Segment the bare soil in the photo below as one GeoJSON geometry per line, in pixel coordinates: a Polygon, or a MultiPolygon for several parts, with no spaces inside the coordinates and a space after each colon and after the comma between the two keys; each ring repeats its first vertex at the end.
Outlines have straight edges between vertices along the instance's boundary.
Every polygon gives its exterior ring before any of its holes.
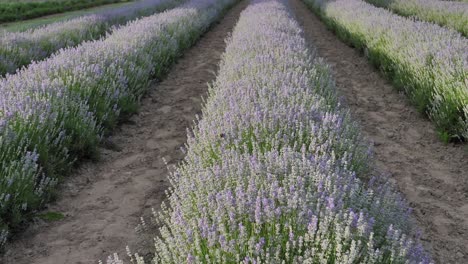
{"type": "Polygon", "coordinates": [[[105,262],[107,256],[117,252],[124,257],[127,244],[134,251],[147,251],[151,250],[135,231],[141,217],[150,214],[152,206],[157,210],[166,196],[165,191],[169,185],[167,178],[168,172],[163,158],[171,165],[177,164],[184,156],[180,149],[186,141],[186,129],[192,127],[196,114],[201,114],[202,96],[206,95],[208,83],[214,80],[220,59],[225,47],[225,39],[235,26],[240,13],[248,3],[244,1],[233,8],[192,48],[187,51],[162,82],[154,85],[147,96],[143,99],[140,111],[127,122],[121,125],[109,140],[114,146],[110,149],[102,149],[102,156],[100,162],[84,164],[59,187],[60,195],[56,202],[50,204],[45,212],[59,212],[65,215],[64,219],[53,222],[47,222],[39,219],[9,243],[5,253],[0,259],[0,263],[29,264],[51,264],[96,263],[100,258],[105,262]]]}
{"type": "Polygon", "coordinates": [[[438,138],[433,124],[423,115],[417,112],[404,95],[398,92],[367,60],[360,52],[343,43],[299,0],[290,0],[291,4],[308,40],[333,69],[339,93],[344,97],[344,101],[351,110],[354,117],[361,125],[363,133],[369,140],[374,142],[376,163],[378,168],[389,175],[414,209],[414,215],[417,223],[422,230],[422,237],[428,250],[432,251],[435,263],[468,263],[468,145],[443,144],[438,138]]]}
{"type": "MultiPolygon", "coordinates": [[[[30,264],[95,263],[116,251],[125,256],[126,244],[135,252],[149,250],[148,246],[135,231],[141,216],[148,215],[152,206],[157,210],[165,197],[164,191],[168,188],[167,167],[163,158],[171,165],[177,164],[184,156],[180,149],[186,141],[186,128],[191,127],[196,114],[200,114],[202,103],[201,97],[207,93],[207,83],[214,79],[218,64],[225,47],[224,40],[232,30],[241,11],[248,2],[244,1],[233,9],[181,58],[162,83],[155,84],[142,102],[140,113],[118,128],[113,137],[109,139],[114,147],[110,149],[103,149],[101,162],[84,164],[60,186],[60,197],[44,212],[59,212],[65,215],[64,219],[53,222],[38,220],[9,243],[0,263],[30,264]]],[[[299,0],[290,0],[307,39],[327,61],[331,65],[335,75],[339,92],[361,126],[363,133],[375,146],[376,165],[382,171],[388,174],[413,207],[416,222],[421,227],[425,244],[437,263],[468,263],[468,151],[466,145],[446,145],[439,140],[432,123],[416,111],[403,94],[399,93],[360,53],[344,44],[299,0]]]]}

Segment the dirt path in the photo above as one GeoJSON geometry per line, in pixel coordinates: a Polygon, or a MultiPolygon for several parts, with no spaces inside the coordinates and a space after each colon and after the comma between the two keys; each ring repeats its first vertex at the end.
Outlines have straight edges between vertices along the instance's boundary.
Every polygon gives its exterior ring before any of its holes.
{"type": "Polygon", "coordinates": [[[165,196],[164,190],[168,187],[167,170],[163,157],[170,164],[176,164],[184,157],[180,149],[186,141],[186,128],[192,127],[195,115],[201,112],[202,101],[201,97],[206,95],[208,82],[214,80],[220,58],[225,48],[225,39],[232,30],[241,11],[247,5],[245,1],[235,7],[192,48],[186,52],[162,83],[156,85],[144,100],[139,114],[132,117],[129,123],[121,125],[111,140],[118,150],[103,150],[102,161],[94,164],[85,164],[61,186],[60,197],[56,203],[49,205],[49,211],[60,212],[67,216],[62,220],[51,223],[39,222],[31,226],[10,244],[0,262],[19,264],[54,264],[95,263],[116,251],[125,257],[125,246],[129,245],[133,251],[144,246],[135,231],[141,216],[149,214],[152,207],[158,207],[165,196]]]}
{"type": "Polygon", "coordinates": [[[299,0],[291,0],[291,4],[299,21],[303,27],[307,39],[316,46],[319,53],[332,66],[336,79],[340,95],[344,96],[344,100],[351,110],[355,119],[360,122],[363,132],[368,139],[375,142],[375,154],[378,168],[389,174],[414,208],[414,215],[423,232],[423,237],[429,250],[433,251],[434,260],[438,263],[468,263],[468,151],[466,146],[445,145],[438,140],[434,127],[429,121],[415,110],[403,94],[399,94],[368,62],[368,61],[355,50],[342,43],[332,32],[328,31],[322,22],[299,0]]]}

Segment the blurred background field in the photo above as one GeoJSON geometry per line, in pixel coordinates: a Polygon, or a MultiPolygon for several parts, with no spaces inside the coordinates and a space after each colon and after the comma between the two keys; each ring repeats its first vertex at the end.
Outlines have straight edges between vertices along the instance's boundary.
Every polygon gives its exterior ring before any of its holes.
{"type": "MultiPolygon", "coordinates": [[[[25,31],[25,30],[57,22],[68,20],[80,16],[93,14],[101,12],[105,10],[109,10],[126,6],[132,3],[134,1],[122,1],[120,2],[114,3],[88,8],[56,14],[54,14],[36,18],[26,20],[3,23],[0,24],[0,30],[5,30],[10,32],[19,31],[25,31]]],[[[45,1],[43,0],[20,0],[23,1],[45,1]]],[[[12,1],[10,0],[0,0],[0,2],[5,1],[12,1]]]]}
{"type": "Polygon", "coordinates": [[[21,0],[17,1],[9,0],[0,0],[0,23],[19,21],[41,17],[54,14],[58,14],[73,11],[105,5],[119,3],[131,2],[133,0],[21,0]]]}

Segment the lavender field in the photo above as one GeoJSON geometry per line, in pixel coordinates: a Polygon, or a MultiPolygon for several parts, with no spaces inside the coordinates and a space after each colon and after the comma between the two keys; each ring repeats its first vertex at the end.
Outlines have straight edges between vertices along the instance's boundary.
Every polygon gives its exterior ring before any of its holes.
{"type": "MultiPolygon", "coordinates": [[[[420,111],[427,114],[437,127],[443,140],[462,140],[468,138],[468,86],[467,82],[468,70],[468,40],[455,31],[431,23],[409,19],[395,15],[384,9],[378,8],[359,0],[332,1],[322,0],[306,0],[310,7],[316,10],[341,38],[355,46],[364,50],[370,61],[376,64],[390,79],[398,87],[404,90],[415,105],[420,111]]],[[[467,7],[464,3],[459,5],[467,7]]],[[[466,20],[466,14],[462,16],[466,20]]]]}
{"type": "Polygon", "coordinates": [[[468,69],[468,42],[463,29],[467,5],[463,2],[412,1],[418,8],[395,1],[333,0],[143,0],[118,8],[18,32],[0,33],[0,181],[0,263],[300,263],[468,263],[468,69]],[[453,5],[456,19],[445,15],[443,5],[453,5]]]}
{"type": "Polygon", "coordinates": [[[75,46],[85,41],[96,40],[111,32],[117,26],[140,16],[156,13],[175,6],[183,2],[182,0],[145,0],[120,8],[108,10],[104,10],[96,14],[80,17],[62,22],[54,23],[37,28],[30,29],[23,32],[0,32],[0,75],[10,74],[15,72],[22,67],[27,65],[34,61],[42,60],[50,56],[54,53],[61,49],[75,46]]]}
{"type": "Polygon", "coordinates": [[[412,17],[412,16],[424,21],[433,22],[437,24],[451,28],[460,32],[464,37],[468,36],[468,8],[465,3],[454,1],[442,1],[420,0],[410,0],[406,1],[394,0],[366,0],[366,1],[379,7],[385,7],[403,16],[412,17]]]}

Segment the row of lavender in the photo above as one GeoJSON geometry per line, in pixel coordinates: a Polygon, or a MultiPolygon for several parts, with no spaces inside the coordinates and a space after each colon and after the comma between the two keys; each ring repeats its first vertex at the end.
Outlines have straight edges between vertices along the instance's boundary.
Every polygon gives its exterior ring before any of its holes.
{"type": "Polygon", "coordinates": [[[452,1],[428,0],[365,0],[365,1],[380,7],[385,7],[400,15],[409,17],[414,16],[421,20],[431,22],[454,29],[466,37],[468,37],[468,3],[452,1]]]}
{"type": "MultiPolygon", "coordinates": [[[[154,263],[431,263],[415,236],[407,205],[382,177],[374,177],[369,181],[363,179],[371,176],[370,153],[357,128],[336,98],[334,83],[328,67],[308,48],[299,26],[292,16],[284,0],[254,0],[242,14],[228,43],[217,79],[209,91],[209,96],[203,111],[203,116],[193,132],[189,134],[186,159],[169,178],[173,186],[169,192],[169,206],[163,205],[162,210],[154,219],[160,228],[160,235],[156,238],[154,263]]],[[[143,259],[136,256],[136,263],[144,263],[143,259]]]]}
{"type": "Polygon", "coordinates": [[[12,75],[0,80],[0,230],[3,230],[0,243],[5,241],[8,227],[17,225],[26,213],[46,202],[49,191],[75,160],[94,153],[103,133],[112,128],[120,115],[134,112],[141,96],[149,85],[151,78],[160,78],[170,64],[206,30],[209,26],[234,0],[192,0],[186,4],[166,12],[131,22],[115,31],[104,40],[87,42],[77,47],[63,50],[43,62],[36,62],[12,75]]]}
{"type": "Polygon", "coordinates": [[[102,11],[100,13],[81,17],[62,22],[55,23],[41,27],[27,30],[23,32],[3,32],[0,36],[0,75],[4,75],[8,73],[13,73],[21,67],[29,64],[33,61],[45,59],[62,48],[76,46],[82,42],[97,39],[104,35],[114,26],[144,15],[150,15],[153,13],[162,11],[180,4],[184,0],[146,0],[141,2],[137,2],[128,6],[102,11]]]}
{"type": "Polygon", "coordinates": [[[463,139],[468,140],[468,40],[455,31],[434,24],[401,17],[381,8],[376,7],[361,0],[304,0],[311,8],[317,12],[330,27],[334,29],[341,38],[355,46],[364,50],[370,61],[376,64],[394,83],[398,87],[404,89],[411,100],[421,112],[425,112],[435,124],[444,140],[463,139]]]}

